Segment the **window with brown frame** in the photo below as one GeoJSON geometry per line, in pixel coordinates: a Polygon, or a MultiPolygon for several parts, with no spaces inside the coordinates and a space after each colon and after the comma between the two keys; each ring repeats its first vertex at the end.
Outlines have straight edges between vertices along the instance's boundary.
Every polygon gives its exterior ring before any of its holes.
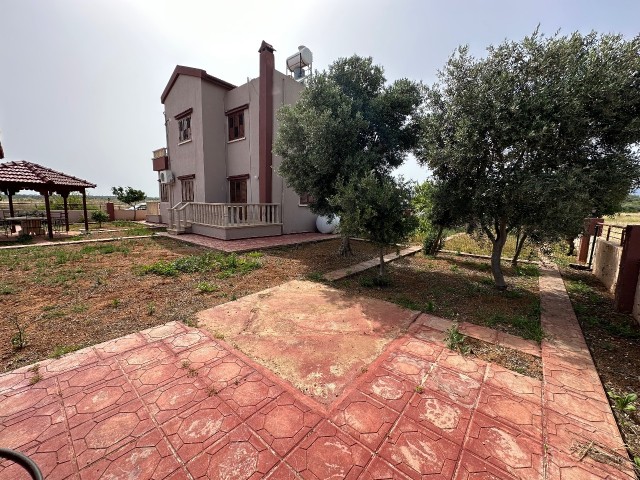
{"type": "Polygon", "coordinates": [[[181,180],[182,190],[182,202],[194,202],[194,179],[185,179],[181,180]]]}
{"type": "Polygon", "coordinates": [[[245,137],[244,124],[244,109],[233,113],[228,114],[228,140],[231,141],[241,139],[245,137]]]}
{"type": "Polygon", "coordinates": [[[168,202],[169,200],[169,185],[161,182],[160,187],[160,201],[163,202],[168,202]]]}
{"type": "Polygon", "coordinates": [[[178,120],[179,134],[179,143],[182,143],[191,140],[191,126],[190,122],[191,120],[191,116],[187,116],[178,120]]]}
{"type": "Polygon", "coordinates": [[[310,194],[306,193],[299,195],[299,206],[308,206],[309,204],[313,202],[313,198],[310,194]]]}
{"type": "Polygon", "coordinates": [[[237,179],[229,179],[230,195],[230,203],[247,203],[247,178],[239,178],[237,179]]]}

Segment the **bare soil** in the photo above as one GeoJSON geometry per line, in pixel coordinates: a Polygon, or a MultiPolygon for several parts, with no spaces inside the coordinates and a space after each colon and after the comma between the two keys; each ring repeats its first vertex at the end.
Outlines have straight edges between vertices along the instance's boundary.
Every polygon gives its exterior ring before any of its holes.
{"type": "Polygon", "coordinates": [[[193,273],[170,277],[137,274],[138,267],[163,260],[170,261],[184,256],[201,254],[209,250],[167,238],[156,237],[147,239],[118,241],[104,244],[65,245],[0,251],[0,310],[0,371],[6,371],[56,355],[171,321],[181,321],[194,326],[196,312],[291,280],[317,276],[332,270],[349,266],[377,256],[377,247],[365,242],[353,241],[354,256],[338,257],[339,240],[269,250],[260,258],[261,268],[242,275],[236,274],[224,279],[214,273],[193,273]],[[11,342],[18,343],[18,326],[23,329],[27,343],[24,348],[14,348],[11,342]],[[197,286],[204,281],[216,291],[203,294],[197,286]]]}
{"type": "Polygon", "coordinates": [[[369,271],[335,282],[335,286],[357,295],[370,296],[392,302],[411,309],[418,310],[441,317],[459,321],[465,321],[489,327],[526,338],[538,340],[540,327],[539,308],[538,267],[528,266],[518,270],[503,264],[503,271],[509,288],[506,292],[495,289],[488,260],[447,256],[429,257],[420,253],[397,260],[388,265],[389,286],[378,287],[370,285],[369,280],[375,272],[369,271]]]}
{"type": "Polygon", "coordinates": [[[613,411],[621,431],[632,457],[640,457],[640,401],[636,401],[634,406],[639,410],[621,411],[612,399],[611,394],[620,396],[632,393],[640,394],[640,326],[631,315],[616,313],[613,306],[613,295],[589,272],[562,268],[561,272],[572,303],[602,382],[609,395],[613,411]]]}
{"type": "Polygon", "coordinates": [[[498,364],[508,369],[539,380],[543,379],[542,361],[539,357],[521,352],[507,347],[496,345],[472,338],[467,337],[464,343],[470,347],[470,354],[487,362],[498,364]]]}

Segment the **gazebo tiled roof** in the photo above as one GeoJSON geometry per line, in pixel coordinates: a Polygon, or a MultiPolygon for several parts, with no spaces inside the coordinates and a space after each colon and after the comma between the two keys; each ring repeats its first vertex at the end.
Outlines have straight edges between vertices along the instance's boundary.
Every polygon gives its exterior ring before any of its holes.
{"type": "Polygon", "coordinates": [[[23,161],[9,161],[0,163],[0,187],[10,184],[27,186],[36,188],[39,186],[61,187],[72,190],[74,189],[95,188],[96,185],[85,180],[56,171],[31,162],[23,161]]]}

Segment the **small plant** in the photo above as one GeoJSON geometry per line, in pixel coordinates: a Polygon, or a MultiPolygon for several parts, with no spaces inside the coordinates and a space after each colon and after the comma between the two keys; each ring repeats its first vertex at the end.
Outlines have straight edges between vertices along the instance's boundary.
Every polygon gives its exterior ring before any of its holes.
{"type": "Polygon", "coordinates": [[[57,346],[55,347],[53,353],[49,357],[57,359],[68,353],[73,352],[78,350],[82,347],[78,345],[70,345],[68,346],[57,346]]]}
{"type": "Polygon", "coordinates": [[[114,299],[113,299],[111,303],[112,308],[116,309],[117,308],[118,308],[121,303],[120,299],[116,299],[118,298],[114,299]]]}
{"type": "Polygon", "coordinates": [[[91,213],[91,217],[93,221],[98,223],[98,228],[102,228],[102,223],[108,221],[109,217],[107,213],[100,210],[96,210],[91,213]]]}
{"type": "Polygon", "coordinates": [[[462,354],[465,354],[469,352],[469,347],[463,343],[467,337],[459,331],[457,322],[454,322],[445,332],[445,336],[444,340],[447,347],[451,350],[458,351],[462,354]]]}
{"type": "Polygon", "coordinates": [[[25,329],[23,325],[22,326],[16,317],[10,317],[9,321],[12,323],[16,330],[16,331],[11,337],[11,344],[13,348],[19,350],[25,348],[27,344],[27,339],[25,329]]]}
{"type": "Polygon", "coordinates": [[[322,282],[323,280],[323,274],[322,274],[318,272],[311,272],[307,274],[306,275],[307,280],[313,281],[316,282],[322,282]]]}
{"type": "Polygon", "coordinates": [[[432,301],[428,301],[425,310],[426,312],[430,313],[435,311],[435,306],[433,302],[432,301]]]}
{"type": "Polygon", "coordinates": [[[450,268],[451,271],[455,273],[459,272],[460,270],[459,266],[454,264],[450,268]]]}
{"type": "Polygon", "coordinates": [[[223,340],[225,339],[225,335],[223,333],[216,331],[214,334],[214,338],[219,340],[223,340]]]}
{"type": "Polygon", "coordinates": [[[198,372],[195,368],[191,367],[191,362],[188,360],[183,360],[181,363],[181,368],[186,369],[187,371],[187,375],[190,377],[194,377],[198,376],[198,372]]]}
{"type": "Polygon", "coordinates": [[[39,364],[34,364],[30,369],[29,367],[29,371],[34,374],[29,380],[29,385],[33,385],[37,383],[42,380],[42,376],[38,369],[40,368],[39,364]]]}
{"type": "Polygon", "coordinates": [[[363,287],[367,288],[378,287],[386,287],[391,285],[391,280],[386,276],[376,276],[378,275],[370,277],[368,276],[363,276],[359,278],[359,284],[363,287]]]}
{"type": "Polygon", "coordinates": [[[628,413],[636,411],[635,401],[637,401],[638,395],[634,392],[623,395],[618,395],[613,392],[608,392],[609,397],[614,401],[615,408],[621,412],[626,412],[628,413]]]}
{"type": "Polygon", "coordinates": [[[153,316],[155,312],[155,304],[152,302],[150,302],[147,306],[147,315],[149,316],[153,316]]]}
{"type": "Polygon", "coordinates": [[[217,389],[212,385],[208,390],[207,392],[209,397],[214,396],[212,395],[217,395],[218,393],[217,389]]]}
{"type": "Polygon", "coordinates": [[[425,390],[424,386],[422,385],[417,385],[415,388],[415,392],[419,394],[422,394],[425,390]]]}
{"type": "Polygon", "coordinates": [[[201,293],[211,293],[216,291],[220,289],[217,285],[210,282],[205,281],[201,281],[196,285],[196,289],[201,293]]]}
{"type": "Polygon", "coordinates": [[[17,240],[18,243],[30,243],[33,239],[33,238],[30,234],[21,231],[21,232],[18,237],[17,240]]]}

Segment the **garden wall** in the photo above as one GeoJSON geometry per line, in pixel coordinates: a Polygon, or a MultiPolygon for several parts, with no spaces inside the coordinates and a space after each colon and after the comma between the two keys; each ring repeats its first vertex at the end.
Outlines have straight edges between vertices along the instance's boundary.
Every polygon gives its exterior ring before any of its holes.
{"type": "Polygon", "coordinates": [[[616,242],[611,242],[599,237],[596,241],[593,265],[593,274],[608,288],[610,292],[614,292],[616,287],[623,248],[616,242]]]}

